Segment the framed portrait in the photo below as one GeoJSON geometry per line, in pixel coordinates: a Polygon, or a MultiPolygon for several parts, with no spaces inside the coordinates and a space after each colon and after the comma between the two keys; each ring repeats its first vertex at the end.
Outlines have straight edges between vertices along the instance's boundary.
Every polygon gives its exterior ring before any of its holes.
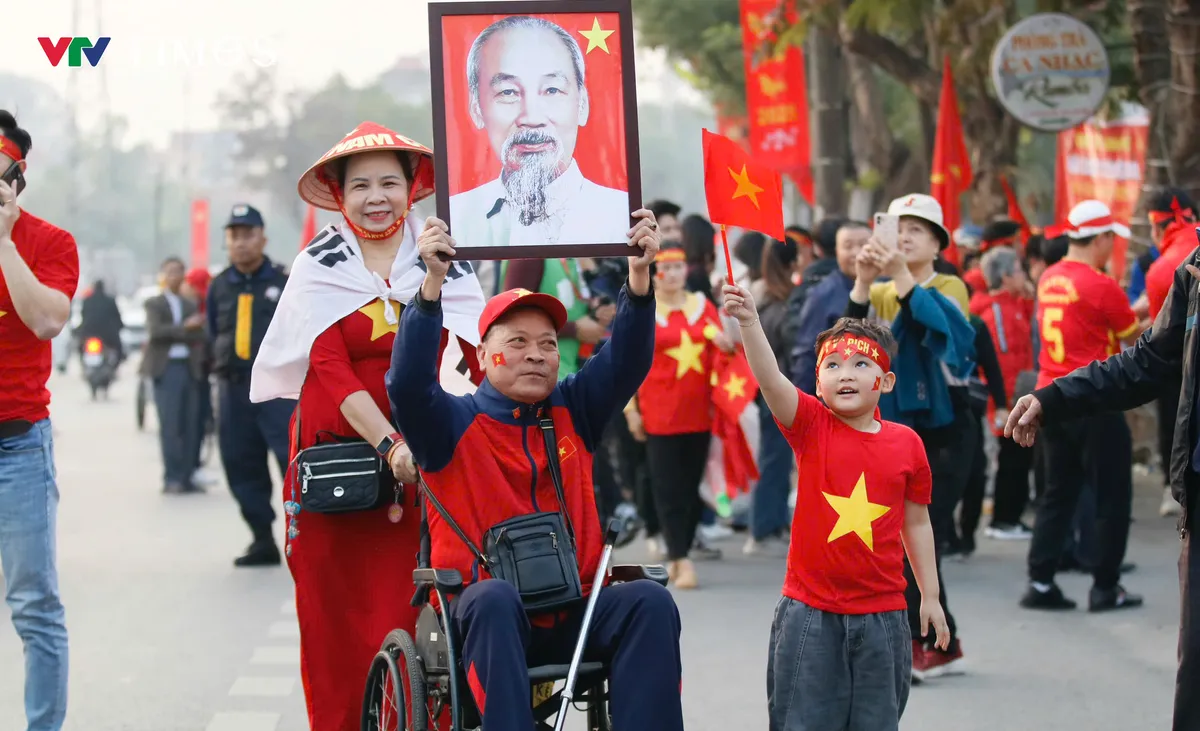
{"type": "Polygon", "coordinates": [[[448,224],[456,245],[456,260],[626,256],[632,211],[642,208],[631,0],[521,0],[484,2],[434,2],[429,4],[431,68],[437,215],[448,224]]]}

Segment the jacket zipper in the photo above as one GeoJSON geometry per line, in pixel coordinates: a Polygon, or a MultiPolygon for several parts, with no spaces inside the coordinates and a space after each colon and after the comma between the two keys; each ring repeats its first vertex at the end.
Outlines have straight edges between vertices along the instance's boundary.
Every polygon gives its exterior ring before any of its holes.
{"type": "Polygon", "coordinates": [[[537,501],[536,494],[538,472],[536,462],[529,448],[528,437],[529,428],[522,423],[522,446],[531,468],[531,486],[530,490],[531,500],[534,512],[540,512],[537,501]]]}

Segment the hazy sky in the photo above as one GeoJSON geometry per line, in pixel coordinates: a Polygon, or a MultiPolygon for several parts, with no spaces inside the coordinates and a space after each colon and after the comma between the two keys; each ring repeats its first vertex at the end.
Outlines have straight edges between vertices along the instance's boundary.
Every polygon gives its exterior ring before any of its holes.
{"type": "MultiPolygon", "coordinates": [[[[0,69],[46,82],[65,95],[71,78],[82,106],[100,105],[102,84],[106,82],[111,110],[129,119],[131,139],[162,143],[171,129],[207,129],[217,125],[212,102],[237,74],[254,72],[256,64],[274,64],[283,89],[318,86],[339,71],[354,85],[370,81],[403,55],[428,54],[427,0],[389,0],[379,3],[332,3],[327,0],[204,0],[200,3],[153,0],[39,0],[11,4],[4,12],[7,41],[0,69]],[[95,39],[102,35],[112,39],[98,66],[68,67],[65,57],[57,68],[50,65],[37,39],[42,36],[54,39],[76,35],[95,39]],[[79,9],[78,31],[72,28],[73,5],[79,9]]],[[[660,56],[639,54],[638,77],[660,72],[666,65],[660,56]]],[[[683,84],[652,85],[656,92],[683,84]]]]}

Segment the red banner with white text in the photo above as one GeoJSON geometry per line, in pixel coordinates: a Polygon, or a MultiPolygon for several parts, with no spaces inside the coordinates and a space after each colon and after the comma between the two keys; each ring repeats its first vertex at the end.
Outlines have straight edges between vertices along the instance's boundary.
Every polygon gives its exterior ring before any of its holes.
{"type": "MultiPolygon", "coordinates": [[[[1135,104],[1126,104],[1118,117],[1105,121],[1094,118],[1086,123],[1059,133],[1056,169],[1056,223],[1064,223],[1071,208],[1083,200],[1096,199],[1110,206],[1116,220],[1128,224],[1134,215],[1141,191],[1147,143],[1149,118],[1145,108],[1135,104]]],[[[1127,241],[1118,237],[1110,260],[1109,273],[1118,280],[1122,278],[1126,263],[1127,241]]]]}
{"type": "Polygon", "coordinates": [[[191,218],[191,267],[207,269],[209,254],[209,202],[205,199],[195,199],[192,201],[191,218]]]}
{"type": "MultiPolygon", "coordinates": [[[[806,73],[803,54],[799,48],[789,47],[782,57],[768,57],[769,47],[776,39],[774,28],[778,25],[783,7],[779,0],[740,0],[741,21],[746,75],[747,107],[750,132],[750,150],[755,159],[776,169],[793,180],[803,197],[810,203],[814,201],[806,73]]],[[[795,11],[791,3],[787,3],[787,14],[794,15],[795,11]]]]}

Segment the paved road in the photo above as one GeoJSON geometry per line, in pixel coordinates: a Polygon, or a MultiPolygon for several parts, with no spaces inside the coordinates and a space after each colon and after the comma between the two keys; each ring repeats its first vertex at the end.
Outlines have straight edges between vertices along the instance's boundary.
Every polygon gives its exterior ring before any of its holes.
{"type": "MultiPolygon", "coordinates": [[[[134,429],[131,378],[123,380],[110,403],[90,404],[76,372],[52,380],[62,501],[60,516],[60,570],[72,646],[69,731],[301,731],[305,726],[290,578],[285,569],[235,571],[229,562],[250,539],[223,488],[198,497],[162,497],[153,418],[143,434],[134,429]]],[[[1170,521],[1156,517],[1157,493],[1148,485],[1139,490],[1129,557],[1140,565],[1126,583],[1147,595],[1148,606],[1140,611],[1100,616],[1080,612],[1050,616],[1018,610],[1024,546],[982,540],[979,554],[967,563],[950,565],[947,574],[952,606],[959,619],[972,674],[915,688],[902,728],[926,731],[968,731],[1000,728],[1121,730],[1169,728],[1177,616],[1176,562],[1178,546],[1170,521]]],[[[729,541],[726,561],[701,566],[702,590],[677,596],[684,619],[685,709],[689,731],[766,729],[764,680],[767,633],[782,576],[783,561],[742,558],[739,542],[729,541]]],[[[21,729],[21,650],[4,609],[0,613],[0,729],[21,729]]],[[[1085,600],[1088,579],[1071,575],[1061,581],[1069,595],[1085,600]]],[[[621,558],[638,561],[636,549],[621,558]]]]}

